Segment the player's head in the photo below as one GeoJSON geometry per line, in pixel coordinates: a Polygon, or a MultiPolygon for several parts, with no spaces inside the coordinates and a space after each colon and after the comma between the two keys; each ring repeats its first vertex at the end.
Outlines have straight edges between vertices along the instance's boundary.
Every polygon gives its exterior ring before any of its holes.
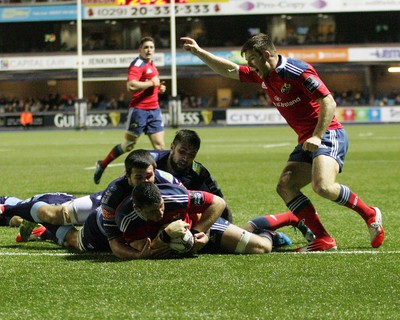
{"type": "Polygon", "coordinates": [[[157,221],[162,220],[164,213],[164,202],[160,191],[158,187],[153,183],[148,182],[144,182],[137,185],[132,191],[132,198],[134,206],[135,211],[146,220],[157,221]]]}
{"type": "Polygon", "coordinates": [[[254,35],[245,42],[241,50],[241,56],[245,57],[249,66],[253,68],[258,74],[262,78],[266,76],[270,72],[272,68],[274,68],[278,58],[275,46],[271,39],[269,35],[261,33],[254,35]]]}
{"type": "Polygon", "coordinates": [[[191,168],[194,160],[200,148],[201,140],[197,133],[195,131],[187,129],[182,129],[177,132],[173,141],[171,145],[169,160],[171,166],[175,173],[181,173],[191,168]]]}
{"type": "Polygon", "coordinates": [[[129,184],[133,187],[140,183],[148,181],[154,184],[155,175],[156,163],[154,159],[151,155],[147,150],[137,149],[129,153],[125,160],[125,169],[129,184]]]}
{"type": "Polygon", "coordinates": [[[139,50],[141,58],[142,58],[149,61],[151,60],[155,51],[155,43],[153,38],[148,36],[143,38],[142,38],[139,44],[139,50]]]}

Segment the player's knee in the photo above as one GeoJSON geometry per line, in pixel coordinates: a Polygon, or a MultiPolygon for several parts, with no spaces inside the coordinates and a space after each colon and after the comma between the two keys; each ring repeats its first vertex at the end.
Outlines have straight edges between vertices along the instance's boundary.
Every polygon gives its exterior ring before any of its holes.
{"type": "Polygon", "coordinates": [[[283,182],[279,181],[276,187],[276,191],[282,198],[287,192],[287,187],[283,182]]]}
{"type": "Polygon", "coordinates": [[[272,250],[272,244],[270,240],[266,238],[258,236],[259,235],[252,234],[249,242],[246,249],[246,253],[251,254],[261,254],[270,253],[272,250]]]}
{"type": "Polygon", "coordinates": [[[135,143],[136,145],[136,140],[133,140],[125,139],[123,143],[121,143],[121,147],[124,152],[129,152],[134,149],[135,143]]]}
{"type": "Polygon", "coordinates": [[[252,233],[255,229],[255,227],[248,222],[242,227],[242,228],[247,231],[251,232],[252,233]]]}
{"type": "Polygon", "coordinates": [[[155,142],[154,144],[154,148],[157,150],[163,150],[165,148],[165,144],[162,142],[155,142]]]}
{"type": "Polygon", "coordinates": [[[332,190],[331,186],[330,185],[319,181],[320,182],[314,182],[312,183],[312,187],[315,193],[316,193],[322,197],[330,199],[331,198],[332,190]]]}
{"type": "Polygon", "coordinates": [[[61,206],[55,206],[46,204],[39,207],[36,212],[38,218],[43,222],[44,222],[55,225],[59,225],[60,219],[59,221],[57,213],[61,208],[61,206]]]}
{"type": "Polygon", "coordinates": [[[24,219],[19,216],[13,216],[10,220],[9,222],[9,226],[12,227],[18,227],[22,224],[23,220],[24,219]]]}
{"type": "Polygon", "coordinates": [[[65,236],[65,245],[73,248],[80,251],[83,251],[79,245],[78,238],[78,230],[74,228],[71,228],[65,236]]]}

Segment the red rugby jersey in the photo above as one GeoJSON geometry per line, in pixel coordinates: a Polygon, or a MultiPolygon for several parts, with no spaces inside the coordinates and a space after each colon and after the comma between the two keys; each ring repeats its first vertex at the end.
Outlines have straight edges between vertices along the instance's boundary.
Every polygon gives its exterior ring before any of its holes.
{"type": "MultiPolygon", "coordinates": [[[[298,136],[298,143],[302,143],[311,136],[317,124],[320,106],[315,100],[330,94],[329,90],[320,78],[314,68],[309,64],[303,61],[291,58],[287,58],[279,55],[279,61],[277,67],[265,79],[261,79],[256,72],[252,70],[250,66],[240,66],[239,73],[240,81],[245,82],[255,82],[260,84],[263,89],[268,95],[274,105],[290,126],[294,130],[298,136]]],[[[336,129],[344,127],[334,116],[328,128],[329,130],[336,129]]]]}
{"type": "MultiPolygon", "coordinates": [[[[128,71],[128,81],[135,80],[144,82],[149,81],[155,76],[159,76],[159,73],[153,62],[149,62],[143,59],[139,56],[131,62],[128,71]]],[[[159,91],[159,87],[152,86],[152,87],[140,91],[132,92],[129,107],[137,108],[145,110],[157,109],[159,106],[158,97],[159,91]]]]}

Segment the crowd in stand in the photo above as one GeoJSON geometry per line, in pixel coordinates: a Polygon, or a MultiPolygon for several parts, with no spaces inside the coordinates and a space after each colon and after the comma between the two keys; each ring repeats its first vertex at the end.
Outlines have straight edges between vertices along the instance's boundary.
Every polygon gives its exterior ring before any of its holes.
{"type": "MultiPolygon", "coordinates": [[[[0,95],[0,113],[10,113],[21,112],[28,108],[32,113],[52,111],[74,111],[75,97],[70,95],[50,94],[41,98],[35,97],[22,98],[20,97],[7,97],[4,95],[0,95]]],[[[400,93],[393,92],[377,96],[371,104],[368,96],[360,91],[349,91],[345,92],[333,92],[338,106],[387,106],[400,105],[400,93]]],[[[123,92],[117,97],[107,98],[105,95],[95,94],[87,98],[88,110],[125,110],[128,108],[129,98],[123,92]]],[[[264,93],[262,92],[253,95],[242,95],[234,94],[231,103],[231,107],[273,107],[272,103],[264,93]]],[[[218,103],[216,97],[205,97],[182,93],[180,96],[183,109],[211,108],[218,107],[218,103]]],[[[166,109],[168,108],[169,97],[164,97],[160,100],[161,108],[166,109]]]]}
{"type": "MultiPolygon", "coordinates": [[[[49,94],[41,98],[35,97],[31,97],[25,98],[0,96],[0,113],[22,112],[27,106],[33,114],[37,112],[58,111],[73,111],[75,103],[76,97],[71,95],[49,94]]],[[[106,99],[104,95],[94,94],[87,99],[88,109],[103,110],[107,110],[126,109],[128,105],[124,94],[122,94],[117,98],[106,99]]]]}

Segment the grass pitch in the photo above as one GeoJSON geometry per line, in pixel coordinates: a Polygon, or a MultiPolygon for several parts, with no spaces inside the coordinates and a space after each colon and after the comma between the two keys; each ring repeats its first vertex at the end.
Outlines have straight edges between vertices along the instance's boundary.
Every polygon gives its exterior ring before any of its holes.
{"type": "MultiPolygon", "coordinates": [[[[48,242],[15,243],[17,229],[0,227],[0,319],[27,319],[31,318],[56,319],[232,319],[397,319],[400,306],[400,291],[399,280],[400,250],[398,208],[398,195],[400,176],[400,125],[395,125],[346,126],[350,141],[350,147],[343,171],[338,180],[352,189],[366,202],[381,209],[387,238],[380,249],[370,248],[367,227],[359,216],[350,210],[316,196],[308,186],[304,191],[314,203],[326,228],[336,239],[339,251],[332,253],[294,254],[291,250],[305,244],[300,233],[288,228],[281,229],[292,238],[294,244],[280,252],[267,255],[201,255],[188,259],[136,261],[120,261],[109,255],[75,254],[48,242]]],[[[95,161],[104,157],[123,136],[123,130],[55,131],[0,132],[0,194],[27,198],[37,193],[61,191],[81,196],[101,190],[113,179],[123,173],[123,156],[115,161],[105,172],[100,185],[94,185],[92,178],[95,161]]],[[[254,216],[282,212],[288,210],[275,192],[275,186],[283,166],[296,143],[295,134],[288,127],[258,127],[254,128],[197,128],[202,140],[202,146],[197,159],[207,167],[219,183],[234,214],[234,223],[241,225],[254,216]]],[[[136,147],[150,149],[150,143],[144,135],[136,147]]],[[[169,129],[166,133],[167,146],[173,138],[175,130],[169,129]]]]}

